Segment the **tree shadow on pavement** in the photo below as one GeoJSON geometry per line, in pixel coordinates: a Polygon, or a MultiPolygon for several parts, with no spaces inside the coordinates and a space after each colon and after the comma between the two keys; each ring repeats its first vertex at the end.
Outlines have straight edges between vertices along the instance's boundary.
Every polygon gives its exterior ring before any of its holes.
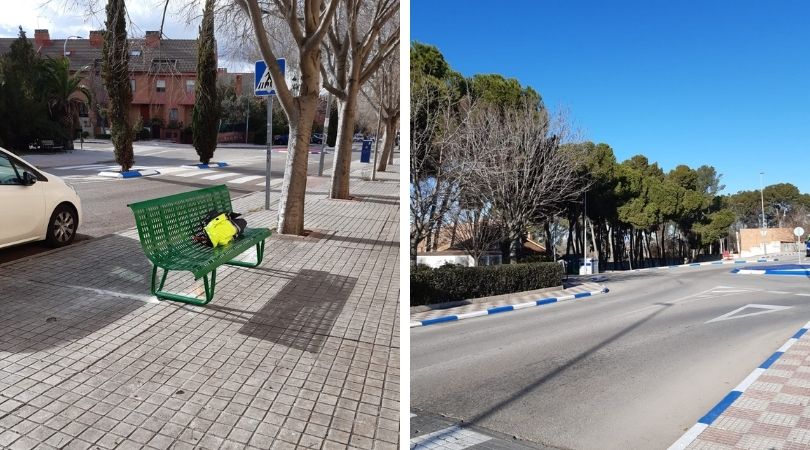
{"type": "Polygon", "coordinates": [[[138,240],[119,235],[110,236],[74,244],[55,251],[12,262],[0,267],[0,351],[19,353],[37,352],[86,337],[124,318],[153,300],[149,287],[150,263],[143,254],[138,240]]]}
{"type": "Polygon", "coordinates": [[[512,404],[521,400],[524,396],[528,395],[548,382],[556,378],[572,367],[586,359],[598,351],[604,348],[623,337],[660,314],[673,305],[669,303],[657,303],[661,308],[600,342],[548,373],[542,377],[512,394],[507,398],[489,407],[484,411],[472,417],[469,421],[470,424],[476,425],[508,407],[512,404]]]}
{"type": "Polygon", "coordinates": [[[303,270],[285,286],[278,294],[253,315],[239,331],[241,334],[285,345],[292,348],[313,353],[319,353],[337,320],[357,281],[357,278],[341,276],[322,271],[303,270]]]}

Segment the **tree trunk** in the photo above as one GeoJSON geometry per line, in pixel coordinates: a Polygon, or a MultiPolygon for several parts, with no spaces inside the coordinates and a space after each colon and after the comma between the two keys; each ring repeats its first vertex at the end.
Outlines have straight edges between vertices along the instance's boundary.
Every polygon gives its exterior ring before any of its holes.
{"type": "Polygon", "coordinates": [[[300,112],[298,120],[290,122],[289,127],[288,151],[279,204],[278,231],[282,234],[302,235],[304,230],[304,211],[309,153],[309,146],[312,124],[316,111],[317,95],[299,98],[300,112]]]}
{"type": "Polygon", "coordinates": [[[377,170],[379,172],[386,172],[389,157],[392,156],[394,146],[396,122],[393,118],[385,120],[385,136],[382,155],[379,159],[377,170]]]}
{"type": "Polygon", "coordinates": [[[415,266],[417,263],[417,250],[420,239],[418,239],[412,235],[410,239],[410,262],[411,266],[415,266]]]}
{"type": "Polygon", "coordinates": [[[352,157],[352,145],[357,107],[357,96],[359,92],[359,85],[356,78],[352,77],[347,84],[347,91],[346,100],[339,100],[339,108],[338,131],[336,152],[334,158],[334,167],[331,182],[330,198],[335,199],[349,199],[349,191],[350,169],[352,157]]]}

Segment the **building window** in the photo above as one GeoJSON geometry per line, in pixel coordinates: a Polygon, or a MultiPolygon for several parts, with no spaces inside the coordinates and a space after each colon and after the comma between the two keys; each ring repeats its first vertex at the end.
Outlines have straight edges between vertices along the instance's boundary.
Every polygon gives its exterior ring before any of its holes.
{"type": "Polygon", "coordinates": [[[156,91],[159,92],[165,92],[166,90],[166,82],[165,80],[159,79],[160,80],[156,80],[156,91]]]}
{"type": "Polygon", "coordinates": [[[134,93],[136,89],[136,83],[135,79],[130,79],[130,83],[131,91],[134,95],[134,93]]]}
{"type": "Polygon", "coordinates": [[[136,57],[141,56],[141,50],[131,50],[130,55],[136,57]]]}
{"type": "Polygon", "coordinates": [[[178,119],[178,109],[174,108],[171,108],[169,112],[169,121],[172,122],[172,121],[176,122],[178,119]]]}
{"type": "Polygon", "coordinates": [[[187,93],[191,93],[195,91],[195,84],[196,84],[195,80],[186,80],[185,88],[187,93]]]}

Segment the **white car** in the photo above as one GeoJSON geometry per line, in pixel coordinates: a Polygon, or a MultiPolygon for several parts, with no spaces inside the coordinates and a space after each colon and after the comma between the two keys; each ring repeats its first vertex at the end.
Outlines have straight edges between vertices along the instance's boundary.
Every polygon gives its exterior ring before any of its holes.
{"type": "Polygon", "coordinates": [[[0,147],[0,248],[32,241],[45,240],[51,245],[57,247],[67,245],[74,240],[81,218],[81,201],[75,190],[58,177],[39,170],[19,157],[0,147]]]}

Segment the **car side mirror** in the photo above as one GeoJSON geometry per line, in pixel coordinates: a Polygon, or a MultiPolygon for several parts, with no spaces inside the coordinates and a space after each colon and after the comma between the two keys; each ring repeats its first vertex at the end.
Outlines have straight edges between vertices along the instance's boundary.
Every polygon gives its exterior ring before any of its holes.
{"type": "Polygon", "coordinates": [[[34,175],[29,172],[23,172],[22,181],[24,186],[30,186],[36,183],[37,179],[34,175]]]}

